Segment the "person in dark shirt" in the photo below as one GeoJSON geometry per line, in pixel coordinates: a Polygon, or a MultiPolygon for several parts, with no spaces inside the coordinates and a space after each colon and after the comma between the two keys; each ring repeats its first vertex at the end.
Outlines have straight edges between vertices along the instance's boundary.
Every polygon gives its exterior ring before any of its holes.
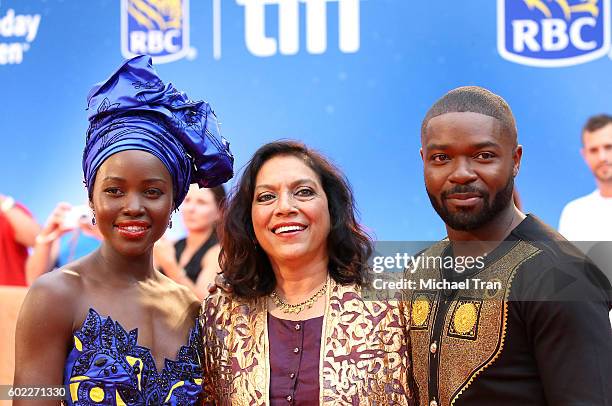
{"type": "Polygon", "coordinates": [[[200,299],[204,299],[208,294],[208,285],[214,282],[215,276],[220,272],[219,259],[220,247],[216,231],[216,227],[226,195],[225,189],[221,186],[210,188],[200,188],[196,185],[192,185],[180,209],[185,227],[188,235],[175,243],[162,239],[156,243],[154,251],[155,262],[167,276],[191,289],[200,299]]]}
{"type": "Polygon", "coordinates": [[[520,168],[522,148],[517,141],[516,125],[510,108],[502,98],[485,89],[477,87],[462,87],[449,92],[432,106],[423,120],[421,136],[425,183],[431,203],[446,225],[448,238],[422,252],[423,257],[444,259],[421,264],[405,274],[414,279],[444,281],[441,289],[414,289],[405,292],[410,301],[414,372],[422,405],[612,405],[612,333],[607,314],[612,305],[610,283],[602,272],[577,249],[556,232],[533,215],[525,215],[513,203],[514,180],[520,168]],[[480,266],[464,267],[467,257],[480,266]]]}

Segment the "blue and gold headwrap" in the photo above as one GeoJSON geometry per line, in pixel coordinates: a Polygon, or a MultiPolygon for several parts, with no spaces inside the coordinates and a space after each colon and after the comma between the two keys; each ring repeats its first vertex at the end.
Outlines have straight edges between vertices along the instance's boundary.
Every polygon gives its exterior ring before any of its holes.
{"type": "Polygon", "coordinates": [[[179,207],[186,195],[191,183],[197,183],[202,187],[210,188],[225,182],[233,176],[233,157],[229,149],[229,144],[220,134],[216,116],[208,103],[191,101],[185,94],[175,89],[171,83],[165,85],[154,70],[150,56],[141,55],[128,60],[106,81],[93,87],[88,96],[89,125],[83,159],[83,168],[86,186],[91,197],[96,174],[103,162],[113,154],[127,150],[141,150],[151,153],[162,161],[172,176],[175,208],[179,207]]]}

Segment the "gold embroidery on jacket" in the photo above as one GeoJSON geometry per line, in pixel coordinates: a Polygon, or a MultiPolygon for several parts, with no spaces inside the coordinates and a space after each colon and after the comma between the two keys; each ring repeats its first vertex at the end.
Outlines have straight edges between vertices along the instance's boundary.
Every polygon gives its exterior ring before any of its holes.
{"type": "MultiPolygon", "coordinates": [[[[408,311],[402,301],[364,301],[360,289],[354,286],[342,286],[332,282],[328,290],[326,312],[323,324],[319,381],[321,403],[333,405],[413,405],[415,395],[408,384],[412,380],[410,356],[410,345],[408,311]]],[[[264,298],[246,303],[221,292],[205,300],[202,324],[204,332],[204,390],[207,402],[225,405],[261,405],[269,403],[269,386],[270,378],[267,335],[267,311],[264,298]]]]}
{"type": "MultiPolygon", "coordinates": [[[[496,346],[492,354],[469,373],[468,377],[454,392],[450,405],[453,406],[461,394],[464,393],[477,377],[481,373],[498,359],[504,347],[506,335],[508,311],[508,300],[512,283],[516,275],[518,268],[524,263],[541,252],[541,250],[533,245],[525,241],[521,241],[504,256],[495,263],[490,266],[496,266],[503,267],[507,273],[507,277],[503,294],[498,300],[486,300],[485,303],[496,303],[501,305],[501,312],[499,309],[490,322],[500,319],[497,338],[496,346]]],[[[494,276],[489,280],[495,281],[494,276]]]]}
{"type": "MultiPolygon", "coordinates": [[[[411,318],[410,322],[411,328],[410,333],[412,344],[412,349],[413,371],[415,381],[418,387],[419,396],[421,405],[429,405],[429,389],[428,385],[429,369],[429,351],[430,345],[432,324],[437,311],[440,298],[440,293],[435,291],[406,290],[405,297],[411,308],[410,312],[411,318]],[[430,309],[426,323],[421,326],[418,325],[419,319],[414,318],[414,307],[419,305],[418,300],[425,296],[429,298],[430,309]]],[[[415,271],[405,270],[405,278],[415,280],[421,279],[425,280],[430,278],[437,279],[442,278],[439,270],[432,268],[422,268],[415,271]]],[[[445,240],[435,244],[427,250],[425,254],[434,257],[441,255],[448,244],[445,240]]],[[[417,315],[420,310],[416,310],[417,315]]]]}
{"type": "MultiPolygon", "coordinates": [[[[480,291],[470,290],[461,290],[451,303],[445,315],[440,342],[436,342],[436,350],[435,357],[440,357],[437,380],[439,398],[436,403],[441,406],[452,405],[480,373],[495,361],[503,349],[507,316],[507,301],[511,285],[517,270],[523,263],[538,253],[539,249],[523,241],[519,241],[503,256],[479,273],[477,277],[483,282],[503,282],[501,291],[488,289],[480,291]]],[[[413,368],[416,382],[419,389],[421,405],[429,405],[430,344],[435,340],[432,336],[432,325],[436,316],[440,294],[438,293],[425,328],[414,327],[417,320],[411,320],[411,329],[413,368]]],[[[442,272],[437,269],[419,269],[411,278],[443,278],[442,272]]],[[[448,245],[448,241],[441,241],[426,251],[425,256],[441,256],[448,245]]],[[[415,291],[409,295],[412,308],[423,292],[415,291]]]]}
{"type": "Polygon", "coordinates": [[[412,310],[411,313],[411,329],[427,329],[429,325],[436,295],[435,292],[427,292],[421,291],[416,293],[411,305],[412,310]]]}
{"type": "Polygon", "coordinates": [[[448,335],[452,337],[475,340],[477,338],[478,324],[483,301],[478,299],[462,298],[457,298],[451,317],[452,322],[448,325],[448,335]]]}

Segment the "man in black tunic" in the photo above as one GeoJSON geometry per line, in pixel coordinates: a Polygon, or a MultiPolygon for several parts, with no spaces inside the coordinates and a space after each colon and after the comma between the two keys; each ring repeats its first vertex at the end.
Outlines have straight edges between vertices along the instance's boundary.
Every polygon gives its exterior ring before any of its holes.
{"type": "Polygon", "coordinates": [[[442,289],[417,288],[406,292],[411,303],[411,328],[414,370],[422,405],[493,405],[497,406],[552,405],[557,406],[612,405],[612,329],[607,315],[612,305],[610,282],[602,272],[561,236],[533,215],[524,215],[513,203],[514,178],[519,170],[523,147],[518,145],[515,121],[509,106],[501,97],[479,87],[462,87],[449,92],[432,106],[423,121],[421,135],[425,182],[432,205],[446,224],[448,238],[424,251],[423,257],[449,259],[455,262],[423,262],[405,276],[410,279],[448,281],[442,289]],[[473,258],[472,268],[457,267],[459,258],[473,258]],[[467,288],[456,287],[449,282],[462,282],[467,288]]]}

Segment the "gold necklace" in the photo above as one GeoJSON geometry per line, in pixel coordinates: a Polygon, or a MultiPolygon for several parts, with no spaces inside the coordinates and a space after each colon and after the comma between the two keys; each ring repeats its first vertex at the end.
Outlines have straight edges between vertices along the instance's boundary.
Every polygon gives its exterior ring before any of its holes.
{"type": "Polygon", "coordinates": [[[282,300],[275,290],[270,293],[270,297],[274,303],[283,313],[287,314],[291,313],[298,314],[306,308],[310,309],[315,303],[326,291],[327,285],[327,280],[322,287],[315,293],[309,298],[302,302],[298,304],[289,304],[282,300]]]}

